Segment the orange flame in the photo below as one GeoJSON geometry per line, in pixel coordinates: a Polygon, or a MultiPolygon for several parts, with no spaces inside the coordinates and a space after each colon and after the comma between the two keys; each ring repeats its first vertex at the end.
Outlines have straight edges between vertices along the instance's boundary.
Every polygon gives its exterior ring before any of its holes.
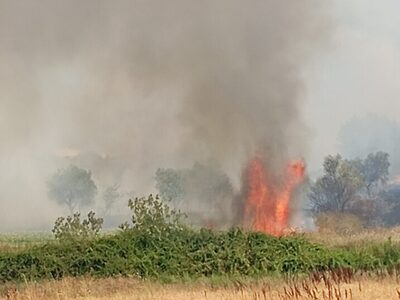
{"type": "Polygon", "coordinates": [[[245,215],[244,218],[245,222],[249,223],[253,230],[264,232],[276,236],[281,236],[288,226],[289,218],[289,211],[290,201],[293,195],[295,188],[303,181],[305,172],[305,165],[303,161],[294,161],[289,164],[285,175],[282,181],[278,184],[273,184],[271,177],[267,172],[261,157],[258,154],[250,163],[247,170],[247,179],[248,193],[246,198],[244,211],[245,215]]]}

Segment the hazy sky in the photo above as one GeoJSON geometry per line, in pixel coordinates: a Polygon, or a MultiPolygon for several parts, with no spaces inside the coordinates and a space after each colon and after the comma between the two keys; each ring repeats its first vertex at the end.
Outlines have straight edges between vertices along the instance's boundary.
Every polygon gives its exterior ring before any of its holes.
{"type": "MultiPolygon", "coordinates": [[[[153,175],[153,165],[178,167],[182,157],[171,160],[177,149],[170,141],[186,134],[183,130],[165,130],[176,127],[176,104],[174,99],[182,96],[174,90],[169,90],[168,80],[163,80],[151,94],[152,87],[131,74],[132,67],[123,58],[149,37],[139,35],[139,43],[125,43],[125,34],[142,32],[141,24],[149,23],[148,30],[157,32],[156,41],[164,46],[136,49],[135,61],[146,62],[146,56],[164,59],[162,48],[167,52],[175,46],[169,44],[158,24],[151,18],[146,19],[136,10],[122,9],[121,17],[116,5],[109,1],[99,1],[98,7],[89,1],[59,1],[59,6],[51,0],[42,0],[39,5],[30,1],[0,0],[0,224],[9,222],[22,223],[28,218],[41,222],[49,214],[43,210],[31,216],[46,196],[45,178],[54,171],[54,165],[48,161],[50,155],[74,153],[78,150],[99,152],[126,158],[126,153],[135,158],[131,165],[134,170],[146,170],[153,175]],[[9,214],[16,207],[26,208],[23,213],[9,214]],[[152,133],[140,138],[143,128],[152,133]],[[159,99],[170,101],[168,105],[159,105],[159,99]],[[116,111],[115,98],[122,103],[116,111]],[[118,17],[106,19],[107,14],[118,17]],[[137,106],[130,105],[133,98],[137,106]],[[150,163],[144,156],[153,158],[150,163]],[[128,141],[121,146],[120,141],[128,141]],[[32,195],[42,195],[33,199],[32,195]]],[[[285,112],[289,125],[291,114],[296,116],[292,127],[297,129],[299,116],[309,132],[292,139],[304,139],[306,160],[312,173],[320,168],[323,157],[339,151],[337,136],[342,125],[354,116],[375,114],[395,120],[400,118],[400,0],[335,0],[330,2],[331,33],[328,43],[309,41],[311,34],[306,34],[307,52],[317,53],[303,70],[306,102],[296,102],[303,114],[297,115],[297,106],[287,106],[285,112]]],[[[273,26],[266,26],[255,33],[246,35],[245,43],[234,39],[225,41],[232,45],[221,57],[211,55],[213,65],[219,66],[226,59],[240,57],[241,51],[235,51],[235,45],[250,46],[262,36],[288,37],[285,43],[296,46],[278,54],[296,52],[298,28],[288,21],[284,28],[290,32],[276,34],[273,26]]],[[[196,41],[184,47],[190,54],[187,59],[189,70],[176,68],[179,55],[161,65],[182,83],[193,75],[192,67],[199,71],[201,80],[206,79],[210,69],[192,59],[192,54],[197,58],[196,41]]],[[[297,18],[309,21],[307,11],[320,22],[319,10],[296,1],[281,2],[277,0],[270,5],[291,5],[292,11],[284,15],[289,21],[297,18]]],[[[235,15],[230,16],[227,23],[218,23],[219,18],[204,14],[218,24],[220,37],[230,37],[225,32],[241,32],[247,23],[235,15]]],[[[290,90],[286,84],[292,68],[280,68],[281,73],[275,73],[271,78],[282,76],[285,88],[274,90],[272,82],[264,91],[277,93],[274,101],[290,90]]],[[[152,6],[144,1],[121,1],[128,7],[134,3],[143,4],[145,15],[154,9],[154,20],[160,20],[157,13],[163,12],[159,5],[152,6]]],[[[267,18],[254,7],[247,7],[257,12],[258,19],[247,16],[254,25],[276,19],[279,25],[287,19],[275,16],[267,18]]],[[[275,61],[261,48],[256,52],[250,52],[252,57],[243,57],[243,61],[262,59],[266,64],[275,61]]],[[[149,82],[161,82],[157,58],[155,68],[143,68],[144,77],[148,76],[149,82]]],[[[223,83],[235,97],[244,90],[234,79],[223,83]]],[[[303,66],[301,56],[288,55],[284,67],[303,66]]],[[[268,123],[283,124],[272,105],[272,117],[265,119],[265,127],[269,129],[268,123]]],[[[225,71],[232,72],[241,67],[241,59],[234,59],[233,67],[227,63],[225,71]]],[[[127,183],[136,175],[137,186],[143,185],[137,173],[124,176],[127,183]]],[[[178,38],[187,28],[178,28],[179,22],[172,18],[178,38]]],[[[228,117],[225,122],[215,122],[219,127],[236,125],[228,117]]],[[[217,12],[226,13],[223,2],[210,2],[219,8],[217,12]]],[[[196,19],[188,12],[183,21],[194,24],[196,19]]],[[[256,63],[264,75],[273,69],[256,63]]],[[[201,33],[214,24],[206,22],[205,26],[195,27],[201,33]]],[[[242,2],[236,0],[236,10],[243,16],[242,2]]],[[[201,10],[195,7],[192,14],[201,19],[201,10]]],[[[254,80],[249,80],[247,87],[258,97],[257,90],[250,89],[254,80]]],[[[255,126],[255,131],[263,131],[264,121],[255,126]]],[[[299,89],[296,74],[294,100],[299,89]]],[[[221,156],[234,147],[221,148],[221,156]]],[[[52,213],[59,213],[58,207],[48,207],[52,213]]],[[[168,11],[171,5],[161,0],[162,5],[168,11]]],[[[213,41],[212,45],[219,45],[218,38],[213,41]]],[[[243,77],[236,81],[244,85],[243,77]]],[[[200,2],[192,1],[194,5],[201,6],[200,2]]],[[[209,35],[204,33],[204,38],[208,41],[209,35]]]]}
{"type": "Polygon", "coordinates": [[[332,1],[334,9],[334,31],[329,49],[321,56],[315,57],[312,68],[306,71],[307,75],[308,100],[304,113],[304,118],[312,133],[312,139],[309,163],[312,169],[317,168],[325,154],[338,151],[337,139],[338,131],[344,122],[355,116],[374,114],[396,120],[400,120],[400,19],[398,15],[400,11],[400,1],[392,0],[336,0],[332,1]]]}

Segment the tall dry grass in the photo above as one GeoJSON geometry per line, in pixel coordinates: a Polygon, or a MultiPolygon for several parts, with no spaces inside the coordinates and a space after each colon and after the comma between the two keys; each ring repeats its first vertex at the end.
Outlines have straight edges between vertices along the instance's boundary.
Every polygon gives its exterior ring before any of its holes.
{"type": "Polygon", "coordinates": [[[400,284],[396,276],[389,276],[381,277],[377,276],[355,275],[343,271],[342,273],[322,274],[315,274],[306,280],[280,281],[264,281],[250,284],[234,283],[224,287],[201,283],[167,285],[153,282],[141,282],[137,280],[124,278],[104,279],[97,280],[90,278],[73,279],[71,278],[60,281],[51,281],[40,283],[28,283],[20,287],[10,286],[4,287],[1,299],[17,300],[28,299],[33,300],[68,299],[107,300],[123,300],[130,299],[139,300],[162,299],[170,300],[203,299],[214,300],[218,299],[233,300],[265,300],[269,299],[275,300],[315,299],[338,300],[349,299],[370,300],[383,299],[381,300],[400,299],[400,284]]]}
{"type": "Polygon", "coordinates": [[[352,232],[336,232],[332,230],[322,230],[315,232],[308,233],[304,233],[304,234],[308,240],[332,247],[339,246],[360,247],[368,245],[372,243],[381,243],[390,240],[395,243],[400,243],[400,226],[389,228],[376,228],[364,229],[360,231],[352,232]]]}

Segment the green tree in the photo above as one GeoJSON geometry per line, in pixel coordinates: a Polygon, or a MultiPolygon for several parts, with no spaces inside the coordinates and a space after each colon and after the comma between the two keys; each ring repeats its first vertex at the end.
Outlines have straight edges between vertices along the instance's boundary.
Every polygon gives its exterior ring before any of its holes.
{"type": "Polygon", "coordinates": [[[192,168],[188,173],[187,180],[187,184],[186,188],[191,195],[197,196],[197,198],[201,198],[204,202],[211,204],[215,204],[216,199],[229,198],[233,197],[233,187],[228,176],[222,171],[212,166],[204,165],[197,163],[195,163],[192,168]]]}
{"type": "Polygon", "coordinates": [[[105,213],[108,213],[114,205],[117,200],[117,199],[121,197],[121,193],[119,191],[120,186],[117,184],[113,184],[115,185],[108,186],[103,192],[102,196],[105,206],[105,213]]]}
{"type": "Polygon", "coordinates": [[[352,203],[356,198],[358,192],[364,183],[363,178],[359,171],[351,164],[343,159],[340,155],[326,157],[323,164],[324,169],[324,173],[321,177],[317,179],[315,183],[311,185],[310,189],[309,198],[312,210],[316,213],[327,212],[344,212],[350,209],[352,203]]]}
{"type": "Polygon", "coordinates": [[[381,210],[382,218],[382,223],[387,226],[394,226],[400,224],[400,184],[395,182],[384,189],[380,192],[379,196],[385,206],[386,210],[381,210]]]}
{"type": "Polygon", "coordinates": [[[234,195],[234,190],[229,178],[225,173],[216,166],[211,164],[204,165],[196,162],[190,169],[158,169],[155,176],[156,182],[156,186],[162,199],[172,201],[173,207],[178,208],[190,215],[190,221],[192,225],[209,226],[222,226],[228,224],[232,214],[230,214],[227,208],[231,206],[234,195]]]}
{"type": "Polygon", "coordinates": [[[231,197],[233,194],[233,188],[228,176],[219,169],[206,165],[195,163],[191,169],[182,169],[178,170],[170,169],[157,169],[155,178],[157,189],[161,198],[167,200],[171,200],[176,204],[181,203],[183,199],[188,200],[187,198],[201,198],[203,202],[213,203],[217,199],[223,197],[231,197]]]}
{"type": "Polygon", "coordinates": [[[49,198],[54,200],[59,204],[67,206],[71,214],[79,207],[92,203],[97,192],[97,188],[92,178],[90,171],[82,169],[71,164],[67,169],[59,169],[50,179],[47,183],[49,198]]]}
{"type": "Polygon", "coordinates": [[[364,159],[358,159],[350,161],[349,162],[352,166],[356,168],[358,172],[362,175],[364,183],[365,188],[369,197],[371,197],[377,194],[379,190],[378,187],[384,185],[388,181],[389,175],[389,169],[390,165],[389,160],[389,154],[384,152],[377,152],[375,153],[371,153],[364,159]]]}
{"type": "Polygon", "coordinates": [[[171,201],[177,205],[182,201],[184,197],[186,192],[185,187],[185,176],[186,170],[162,169],[158,169],[155,174],[156,188],[159,192],[160,197],[165,200],[171,201]]]}

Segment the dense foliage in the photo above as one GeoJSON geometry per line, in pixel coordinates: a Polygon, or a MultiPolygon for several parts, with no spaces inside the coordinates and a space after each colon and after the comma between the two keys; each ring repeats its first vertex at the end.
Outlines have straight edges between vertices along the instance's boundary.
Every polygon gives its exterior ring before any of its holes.
{"type": "Polygon", "coordinates": [[[226,232],[218,233],[208,230],[193,231],[188,229],[170,229],[161,235],[150,235],[145,232],[133,230],[124,231],[112,236],[102,237],[94,240],[76,241],[66,241],[62,243],[52,243],[15,253],[0,254],[0,282],[66,277],[87,275],[94,276],[134,275],[139,278],[178,279],[218,276],[233,276],[237,275],[255,277],[286,274],[294,274],[346,267],[357,269],[388,269],[396,267],[400,261],[400,248],[389,242],[383,245],[371,246],[367,249],[329,249],[309,242],[301,237],[274,238],[260,233],[247,233],[237,229],[233,229],[226,232]]]}
{"type": "Polygon", "coordinates": [[[247,232],[237,229],[221,232],[206,229],[194,230],[181,224],[180,220],[182,216],[179,212],[170,209],[157,197],[145,197],[128,202],[133,214],[131,225],[125,224],[119,232],[111,235],[83,239],[69,238],[15,252],[0,252],[0,282],[45,279],[53,278],[58,279],[67,276],[96,276],[103,277],[120,275],[127,276],[135,276],[139,278],[174,279],[182,280],[216,276],[240,276],[257,277],[287,274],[296,274],[342,268],[370,270],[391,270],[400,264],[400,247],[389,241],[382,245],[371,245],[366,248],[328,248],[308,241],[301,236],[291,236],[276,238],[261,233],[247,232]]]}
{"type": "Polygon", "coordinates": [[[396,187],[399,183],[394,180],[389,181],[389,171],[390,163],[388,154],[383,152],[369,153],[364,159],[358,158],[350,160],[342,158],[340,155],[333,156],[329,155],[324,159],[323,168],[323,174],[316,181],[311,183],[308,197],[311,207],[310,207],[316,217],[320,214],[352,214],[359,219],[361,223],[370,227],[378,225],[394,225],[399,223],[399,214],[394,208],[398,207],[398,199],[396,192],[396,187]]]}
{"type": "Polygon", "coordinates": [[[317,213],[334,212],[340,212],[342,213],[348,210],[357,193],[363,187],[363,180],[361,174],[348,162],[342,159],[340,155],[326,157],[323,164],[325,174],[316,180],[315,184],[311,185],[310,189],[309,198],[311,202],[313,211],[317,213]]]}
{"type": "Polygon", "coordinates": [[[71,216],[65,217],[60,217],[56,220],[52,231],[56,239],[63,240],[92,238],[98,235],[102,227],[103,222],[103,218],[96,218],[94,211],[89,211],[87,219],[80,220],[80,213],[76,213],[71,216]]]}
{"type": "Polygon", "coordinates": [[[172,209],[157,196],[150,195],[148,198],[135,198],[134,200],[130,199],[128,202],[128,206],[133,214],[131,219],[132,225],[128,224],[127,222],[118,226],[124,231],[137,231],[147,233],[149,236],[167,234],[171,229],[180,230],[185,229],[182,220],[185,215],[178,210],[172,209]]]}

